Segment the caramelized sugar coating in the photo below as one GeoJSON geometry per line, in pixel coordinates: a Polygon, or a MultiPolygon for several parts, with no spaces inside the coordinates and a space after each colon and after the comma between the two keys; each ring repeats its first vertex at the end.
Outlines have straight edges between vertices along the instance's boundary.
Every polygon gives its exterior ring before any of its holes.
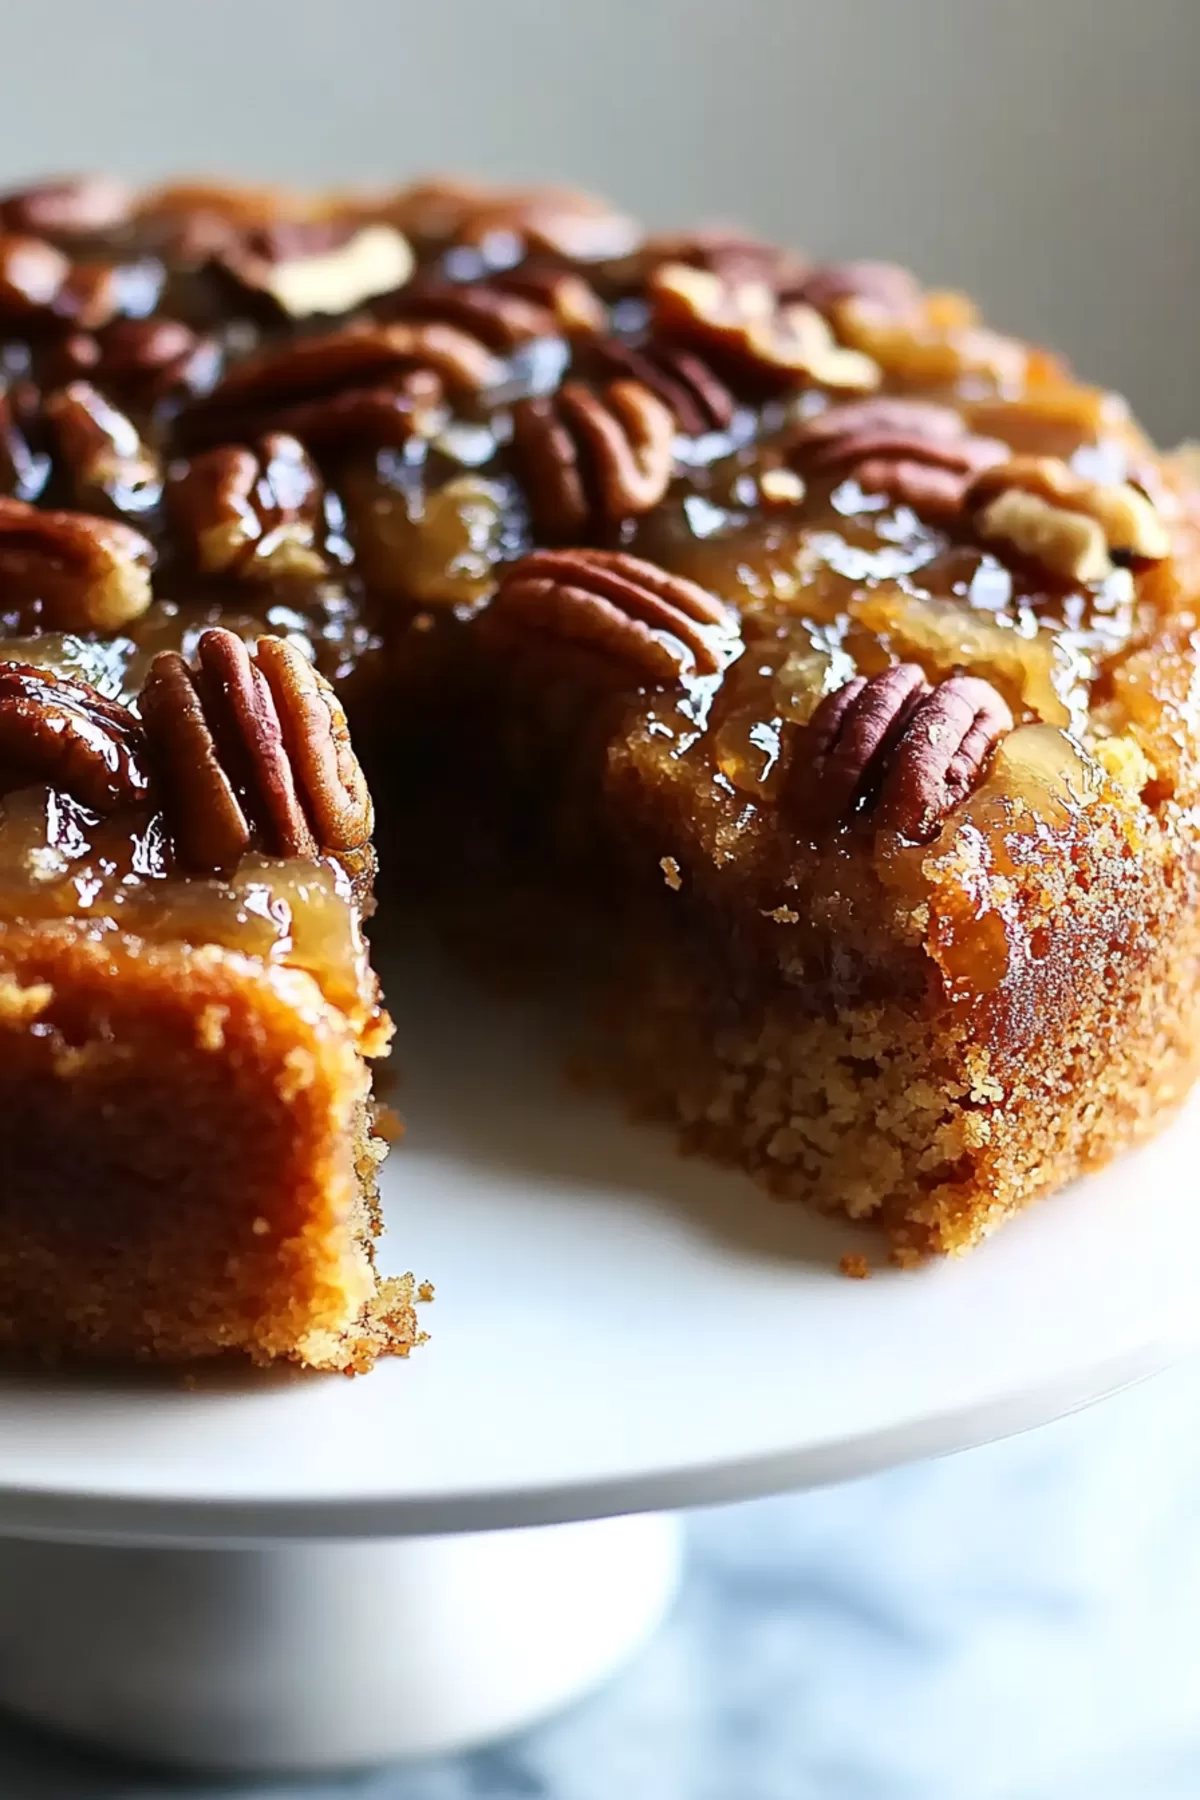
{"type": "MultiPolygon", "coordinates": [[[[371,1232],[363,1061],[387,1040],[359,929],[370,895],[372,806],[342,707],[380,772],[385,829],[408,887],[432,869],[465,893],[592,918],[626,1086],[781,1193],[883,1221],[899,1257],[968,1246],[1013,1210],[1155,1126],[1191,1082],[1197,1047],[1197,485],[1187,456],[1159,457],[1116,398],[1077,381],[1058,358],[985,327],[968,301],[871,262],[823,265],[727,231],[654,239],[587,196],[436,180],[393,193],[305,195],[198,184],[136,195],[106,183],[52,184],[0,202],[0,656],[0,946],[11,974],[0,1051],[6,1117],[35,1115],[58,1140],[48,1161],[22,1132],[0,1142],[9,1208],[0,1217],[0,1305],[18,1344],[172,1356],[225,1347],[358,1367],[384,1334],[363,1273],[371,1232]],[[193,1197],[174,1237],[153,1207],[187,1143],[193,1197]],[[172,1273],[106,1315],[106,1268],[127,1296],[131,1266],[172,1273]],[[69,1195],[85,1178],[97,1200],[88,1238],[69,1195]],[[238,1132],[221,1123],[221,1081],[239,1095],[238,1132]],[[200,1244],[205,1195],[221,1190],[210,1246],[200,1244]],[[75,1243],[80,1280],[53,1324],[75,1243]]],[[[411,1342],[411,1313],[398,1301],[391,1330],[411,1342]]]]}

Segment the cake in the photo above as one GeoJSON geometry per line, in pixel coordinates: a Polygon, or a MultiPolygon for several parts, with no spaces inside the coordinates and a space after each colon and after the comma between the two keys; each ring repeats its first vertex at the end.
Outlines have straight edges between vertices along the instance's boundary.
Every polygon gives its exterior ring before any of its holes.
{"type": "Polygon", "coordinates": [[[587,196],[441,180],[370,195],[178,184],[143,192],[84,178],[31,186],[0,199],[0,1346],[25,1355],[181,1362],[227,1353],[354,1371],[417,1340],[413,1280],[377,1274],[375,1178],[389,1132],[368,1073],[391,1035],[362,932],[374,902],[375,838],[408,904],[474,929],[524,931],[595,1028],[607,1076],[699,1151],[748,1169],[775,1194],[868,1222],[898,1262],[968,1249],[1008,1216],[1160,1126],[1189,1089],[1197,1063],[1198,486],[1189,452],[1159,455],[1119,400],[891,264],[819,263],[725,227],[662,237],[587,196]]]}

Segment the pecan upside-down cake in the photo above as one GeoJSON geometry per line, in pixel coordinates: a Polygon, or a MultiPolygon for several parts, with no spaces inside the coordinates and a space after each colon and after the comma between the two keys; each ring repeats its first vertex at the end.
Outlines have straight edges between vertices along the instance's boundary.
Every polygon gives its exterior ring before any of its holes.
{"type": "Polygon", "coordinates": [[[747,1167],[777,1193],[879,1222],[898,1260],[967,1248],[1013,1211],[1156,1126],[1194,1078],[1199,1030],[1197,484],[1187,457],[1159,458],[1116,398],[1076,381],[1059,359],[984,327],[968,302],[879,263],[818,264],[723,228],[663,238],[571,192],[489,190],[450,180],[367,197],[180,185],[138,195],[105,180],[27,188],[0,201],[0,660],[0,1342],[33,1353],[188,1359],[229,1349],[352,1370],[415,1339],[412,1282],[375,1276],[377,1127],[366,1066],[390,1036],[360,935],[373,887],[372,800],[346,731],[349,712],[380,799],[386,853],[405,888],[480,914],[516,914],[566,954],[583,926],[623,1084],[703,1150],[747,1167]]]}

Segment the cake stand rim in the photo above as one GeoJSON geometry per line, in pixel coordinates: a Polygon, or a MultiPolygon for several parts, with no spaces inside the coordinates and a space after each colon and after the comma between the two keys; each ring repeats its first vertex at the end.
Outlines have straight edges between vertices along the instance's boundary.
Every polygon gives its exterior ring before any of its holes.
{"type": "Polygon", "coordinates": [[[547,1526],[646,1512],[670,1512],[837,1484],[920,1460],[967,1450],[1051,1423],[1163,1371],[1200,1348],[1200,1329],[1195,1334],[1175,1332],[1101,1363],[990,1400],[826,1442],[702,1465],[665,1467],[607,1479],[500,1489],[478,1493],[308,1497],[292,1501],[271,1495],[191,1500],[175,1495],[90,1493],[0,1485],[0,1536],[60,1542],[175,1547],[236,1546],[433,1536],[547,1526]]]}

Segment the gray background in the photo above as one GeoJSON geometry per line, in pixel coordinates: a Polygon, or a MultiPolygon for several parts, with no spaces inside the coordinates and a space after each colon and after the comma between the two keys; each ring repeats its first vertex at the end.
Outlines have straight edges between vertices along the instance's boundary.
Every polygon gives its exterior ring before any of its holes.
{"type": "Polygon", "coordinates": [[[998,323],[1066,345],[1082,368],[1136,394],[1144,415],[1162,436],[1182,436],[1195,420],[1193,365],[1200,280],[1199,0],[764,0],[244,0],[178,4],[164,0],[49,0],[3,7],[4,106],[0,109],[0,169],[12,174],[102,163],[135,175],[198,168],[307,179],[382,178],[438,167],[522,178],[560,176],[601,189],[658,223],[710,214],[739,216],[815,250],[906,258],[928,279],[974,288],[998,323]]]}

